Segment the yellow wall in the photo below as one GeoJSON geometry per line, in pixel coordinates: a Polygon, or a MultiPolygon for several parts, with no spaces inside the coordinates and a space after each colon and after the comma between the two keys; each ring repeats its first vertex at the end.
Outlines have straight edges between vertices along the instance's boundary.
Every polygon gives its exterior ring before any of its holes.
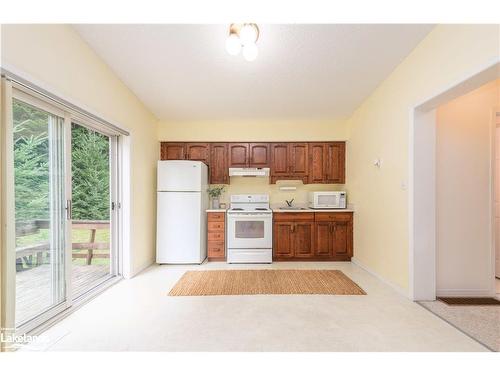
{"type": "Polygon", "coordinates": [[[409,146],[410,108],[448,88],[499,59],[499,25],[440,25],[435,28],[370,96],[354,113],[348,122],[350,131],[347,153],[347,175],[346,180],[351,202],[355,204],[355,258],[380,275],[403,289],[408,291],[409,277],[409,248],[408,191],[401,186],[408,184],[409,168],[409,146]],[[382,165],[380,169],[373,166],[373,159],[381,157],[382,165]]]}
{"type": "Polygon", "coordinates": [[[226,189],[221,198],[221,202],[229,202],[230,195],[235,194],[269,194],[270,198],[270,204],[273,206],[286,206],[285,200],[289,200],[294,199],[293,205],[306,205],[308,197],[307,194],[310,191],[343,190],[345,185],[327,184],[296,184],[285,181],[270,185],[268,178],[252,177],[231,177],[230,185],[226,185],[226,189]],[[284,191],[279,189],[280,186],[296,186],[296,191],[284,191]]]}
{"type": "Polygon", "coordinates": [[[155,208],[156,204],[155,187],[156,183],[155,172],[158,155],[157,134],[157,120],[152,114],[123,83],[103,61],[99,58],[70,26],[64,25],[2,25],[2,64],[8,69],[14,69],[43,84],[47,89],[65,97],[76,104],[84,107],[129,130],[131,134],[131,194],[132,198],[131,217],[131,252],[132,261],[130,273],[134,274],[154,261],[155,243],[155,208]]]}
{"type": "Polygon", "coordinates": [[[176,122],[170,122],[160,121],[158,128],[158,132],[159,140],[164,141],[276,141],[304,141],[347,140],[348,133],[345,120],[328,121],[326,120],[310,121],[264,120],[225,120],[220,121],[176,122]]]}

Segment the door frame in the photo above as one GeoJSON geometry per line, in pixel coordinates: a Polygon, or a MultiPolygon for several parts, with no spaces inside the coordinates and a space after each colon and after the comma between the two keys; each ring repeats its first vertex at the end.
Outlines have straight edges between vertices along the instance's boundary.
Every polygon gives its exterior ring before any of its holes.
{"type": "MultiPolygon", "coordinates": [[[[436,120],[435,111],[438,106],[467,93],[499,77],[500,63],[497,58],[492,63],[482,67],[464,77],[453,85],[447,86],[425,99],[420,101],[409,110],[409,185],[408,198],[409,252],[409,298],[415,301],[436,300],[436,200],[435,171],[435,136],[436,120]]],[[[495,241],[494,231],[490,230],[492,238],[490,250],[493,259],[491,270],[494,271],[495,241]]],[[[486,293],[494,295],[495,287],[494,272],[491,279],[491,289],[486,293]]],[[[490,184],[494,184],[493,173],[493,164],[490,157],[490,184]]],[[[492,211],[494,189],[490,185],[490,210],[492,211]]],[[[490,213],[492,218],[490,229],[494,222],[494,212],[490,213]]]]}

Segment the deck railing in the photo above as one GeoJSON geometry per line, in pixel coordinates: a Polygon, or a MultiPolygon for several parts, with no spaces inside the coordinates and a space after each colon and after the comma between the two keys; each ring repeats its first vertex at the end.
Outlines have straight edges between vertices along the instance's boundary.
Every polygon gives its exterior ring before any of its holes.
{"type": "MultiPolygon", "coordinates": [[[[74,220],[72,223],[72,230],[89,230],[89,242],[76,242],[72,243],[72,259],[81,258],[86,259],[86,264],[90,266],[93,258],[109,258],[110,242],[95,242],[97,229],[110,229],[110,221],[94,220],[74,220]],[[94,250],[109,250],[105,253],[95,253],[94,250]],[[78,252],[82,250],[86,250],[86,252],[78,252]]],[[[28,266],[37,266],[43,263],[43,254],[50,252],[50,241],[45,241],[30,245],[16,248],[16,261],[18,268],[22,267],[23,260],[28,266]]],[[[16,223],[16,237],[22,237],[39,233],[41,229],[50,229],[50,220],[36,220],[28,222],[20,222],[16,223]]]]}

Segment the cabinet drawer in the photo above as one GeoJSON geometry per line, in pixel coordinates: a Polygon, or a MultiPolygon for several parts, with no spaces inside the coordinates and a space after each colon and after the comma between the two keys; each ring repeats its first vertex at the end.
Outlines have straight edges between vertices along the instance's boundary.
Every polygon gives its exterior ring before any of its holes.
{"type": "Polygon", "coordinates": [[[208,249],[207,247],[208,253],[208,257],[224,257],[225,255],[225,249],[224,242],[208,242],[208,249]]]}
{"type": "Polygon", "coordinates": [[[224,234],[225,233],[220,231],[218,232],[208,232],[208,241],[224,241],[225,237],[224,234]]]}
{"type": "Polygon", "coordinates": [[[225,219],[225,213],[223,212],[209,212],[208,215],[208,221],[224,221],[225,219]]]}
{"type": "Polygon", "coordinates": [[[314,214],[313,212],[309,212],[295,213],[284,212],[280,213],[274,213],[273,216],[273,220],[276,221],[314,221],[314,214]]]}
{"type": "Polygon", "coordinates": [[[352,220],[352,213],[350,212],[322,212],[320,213],[316,212],[315,215],[315,221],[348,221],[352,220]]]}
{"type": "Polygon", "coordinates": [[[209,220],[208,225],[208,231],[211,232],[224,232],[225,226],[225,222],[223,221],[216,221],[210,222],[209,220]]]}

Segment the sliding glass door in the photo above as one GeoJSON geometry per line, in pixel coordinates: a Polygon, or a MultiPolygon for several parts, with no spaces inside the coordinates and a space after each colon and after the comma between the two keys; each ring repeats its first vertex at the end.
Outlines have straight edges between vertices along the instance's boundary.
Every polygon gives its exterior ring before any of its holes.
{"type": "Polygon", "coordinates": [[[73,122],[71,126],[72,196],[72,276],[73,296],[77,298],[116,274],[114,266],[116,256],[112,246],[113,232],[112,196],[111,192],[113,187],[112,172],[112,164],[114,160],[112,156],[113,144],[116,138],[104,134],[78,123],[73,122]]]}
{"type": "Polygon", "coordinates": [[[65,227],[66,223],[65,204],[64,117],[14,98],[13,103],[13,120],[14,162],[16,242],[15,254],[16,266],[16,292],[15,321],[17,327],[66,301],[65,278],[65,227]]]}
{"type": "Polygon", "coordinates": [[[67,112],[36,96],[32,96],[21,90],[15,90],[12,102],[15,209],[15,250],[11,259],[15,258],[15,308],[15,327],[26,332],[71,306],[76,301],[118,274],[117,228],[118,188],[118,136],[100,129],[98,124],[89,119],[67,112]]]}

